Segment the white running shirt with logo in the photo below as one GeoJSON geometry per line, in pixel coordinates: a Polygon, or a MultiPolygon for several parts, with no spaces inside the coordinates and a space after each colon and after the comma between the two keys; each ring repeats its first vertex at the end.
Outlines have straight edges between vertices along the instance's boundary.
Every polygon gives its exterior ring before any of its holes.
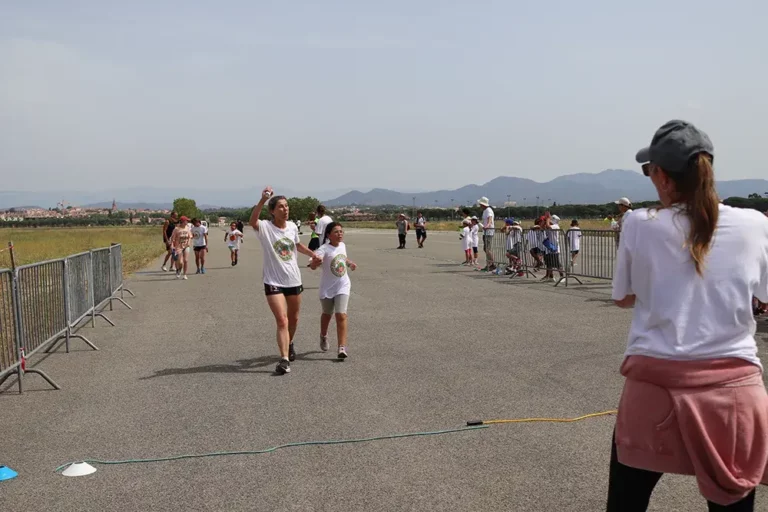
{"type": "Polygon", "coordinates": [[[331,299],[338,295],[350,295],[351,283],[348,273],[349,273],[345,243],[341,242],[336,248],[329,243],[322,245],[315,253],[323,259],[322,266],[322,274],[320,284],[320,299],[331,299]]]}
{"type": "Polygon", "coordinates": [[[257,237],[260,241],[264,252],[263,273],[263,282],[268,285],[284,288],[296,287],[301,285],[302,281],[296,255],[296,246],[299,242],[298,229],[294,222],[288,221],[284,229],[277,228],[271,221],[259,220],[258,224],[257,237]]]}

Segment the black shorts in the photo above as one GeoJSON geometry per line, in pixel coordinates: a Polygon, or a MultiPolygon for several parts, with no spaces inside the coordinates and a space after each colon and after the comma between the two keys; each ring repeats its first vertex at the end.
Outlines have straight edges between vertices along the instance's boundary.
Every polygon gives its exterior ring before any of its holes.
{"type": "Polygon", "coordinates": [[[416,230],[416,234],[417,238],[421,238],[426,239],[427,235],[426,230],[417,228],[416,230]]]}
{"type": "Polygon", "coordinates": [[[477,255],[478,253],[478,247],[474,246],[472,249],[474,254],[477,255]]]}
{"type": "Polygon", "coordinates": [[[311,238],[308,245],[308,248],[313,251],[317,250],[320,246],[320,239],[321,238],[317,237],[315,238],[311,238]]]}
{"type": "Polygon", "coordinates": [[[574,255],[580,254],[578,253],[581,251],[577,250],[575,250],[571,251],[571,254],[574,255]]]}
{"type": "Polygon", "coordinates": [[[273,295],[296,296],[300,295],[304,290],[302,285],[294,287],[281,287],[265,284],[264,283],[265,295],[269,296],[273,295]]]}
{"type": "Polygon", "coordinates": [[[194,249],[195,252],[198,252],[203,250],[206,249],[206,246],[195,246],[194,249]]]}
{"type": "Polygon", "coordinates": [[[549,268],[560,268],[560,262],[559,253],[554,253],[550,254],[544,254],[544,261],[548,269],[549,268]]]}
{"type": "Polygon", "coordinates": [[[537,247],[534,247],[530,250],[532,254],[537,255],[542,253],[541,249],[537,247]]]}

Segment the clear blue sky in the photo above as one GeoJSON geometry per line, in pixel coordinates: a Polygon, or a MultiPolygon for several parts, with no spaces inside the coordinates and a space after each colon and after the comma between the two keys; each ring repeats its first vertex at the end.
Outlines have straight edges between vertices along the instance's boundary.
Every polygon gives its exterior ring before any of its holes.
{"type": "Polygon", "coordinates": [[[763,147],[768,136],[768,28],[768,2],[699,0],[624,2],[595,0],[535,2],[497,1],[295,1],[3,0],[0,4],[0,169],[4,190],[96,189],[137,184],[167,186],[181,175],[189,182],[220,189],[236,184],[318,184],[319,189],[380,186],[404,190],[451,188],[508,174],[544,181],[562,174],[634,167],[634,153],[666,119],[683,117],[700,125],[715,141],[718,179],[767,177],[763,147]]]}

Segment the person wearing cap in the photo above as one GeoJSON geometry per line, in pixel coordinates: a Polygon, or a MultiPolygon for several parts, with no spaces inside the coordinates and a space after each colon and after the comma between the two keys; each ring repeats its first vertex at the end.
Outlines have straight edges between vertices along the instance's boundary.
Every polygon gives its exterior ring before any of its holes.
{"type": "Polygon", "coordinates": [[[188,217],[182,216],[179,223],[174,230],[171,237],[171,245],[176,265],[176,278],[188,279],[187,275],[189,254],[192,241],[192,233],[188,217]]]}
{"type": "Polygon", "coordinates": [[[632,205],[630,200],[626,197],[623,197],[613,202],[618,206],[619,214],[616,219],[616,222],[612,222],[611,227],[616,233],[616,243],[618,248],[620,236],[621,231],[624,219],[632,212],[632,205]]]}
{"type": "Polygon", "coordinates": [[[408,222],[405,214],[401,213],[398,217],[396,224],[398,234],[399,244],[398,249],[405,249],[406,245],[406,241],[408,228],[408,222]]]}
{"type": "Polygon", "coordinates": [[[520,274],[521,269],[522,243],[522,228],[517,220],[513,218],[506,218],[503,231],[506,235],[506,253],[509,263],[505,273],[514,277],[520,274]]]}
{"type": "Polygon", "coordinates": [[[477,202],[482,210],[483,244],[483,250],[486,256],[486,267],[482,270],[487,271],[493,271],[497,269],[494,261],[492,250],[492,244],[495,233],[495,218],[493,210],[490,206],[489,201],[487,197],[481,197],[477,202]]]}
{"type": "Polygon", "coordinates": [[[660,127],[637,160],[649,163],[646,173],[656,188],[662,207],[637,210],[624,219],[612,287],[612,297],[617,307],[634,308],[621,374],[625,377],[612,444],[607,505],[608,512],[646,510],[655,485],[664,473],[693,475],[710,510],[753,511],[756,486],[765,481],[768,458],[768,401],[754,335],[756,326],[751,309],[751,296],[768,301],[768,219],[753,210],[732,208],[720,203],[715,189],[714,150],[710,137],[693,125],[683,121],[671,121],[660,127]]]}

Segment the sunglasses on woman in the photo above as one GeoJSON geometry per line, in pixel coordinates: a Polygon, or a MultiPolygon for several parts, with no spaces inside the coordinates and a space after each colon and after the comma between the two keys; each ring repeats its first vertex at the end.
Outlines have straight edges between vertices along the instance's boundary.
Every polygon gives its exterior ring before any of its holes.
{"type": "Polygon", "coordinates": [[[650,162],[648,163],[642,164],[641,168],[644,175],[644,176],[648,177],[650,173],[651,168],[651,164],[650,162]]]}

